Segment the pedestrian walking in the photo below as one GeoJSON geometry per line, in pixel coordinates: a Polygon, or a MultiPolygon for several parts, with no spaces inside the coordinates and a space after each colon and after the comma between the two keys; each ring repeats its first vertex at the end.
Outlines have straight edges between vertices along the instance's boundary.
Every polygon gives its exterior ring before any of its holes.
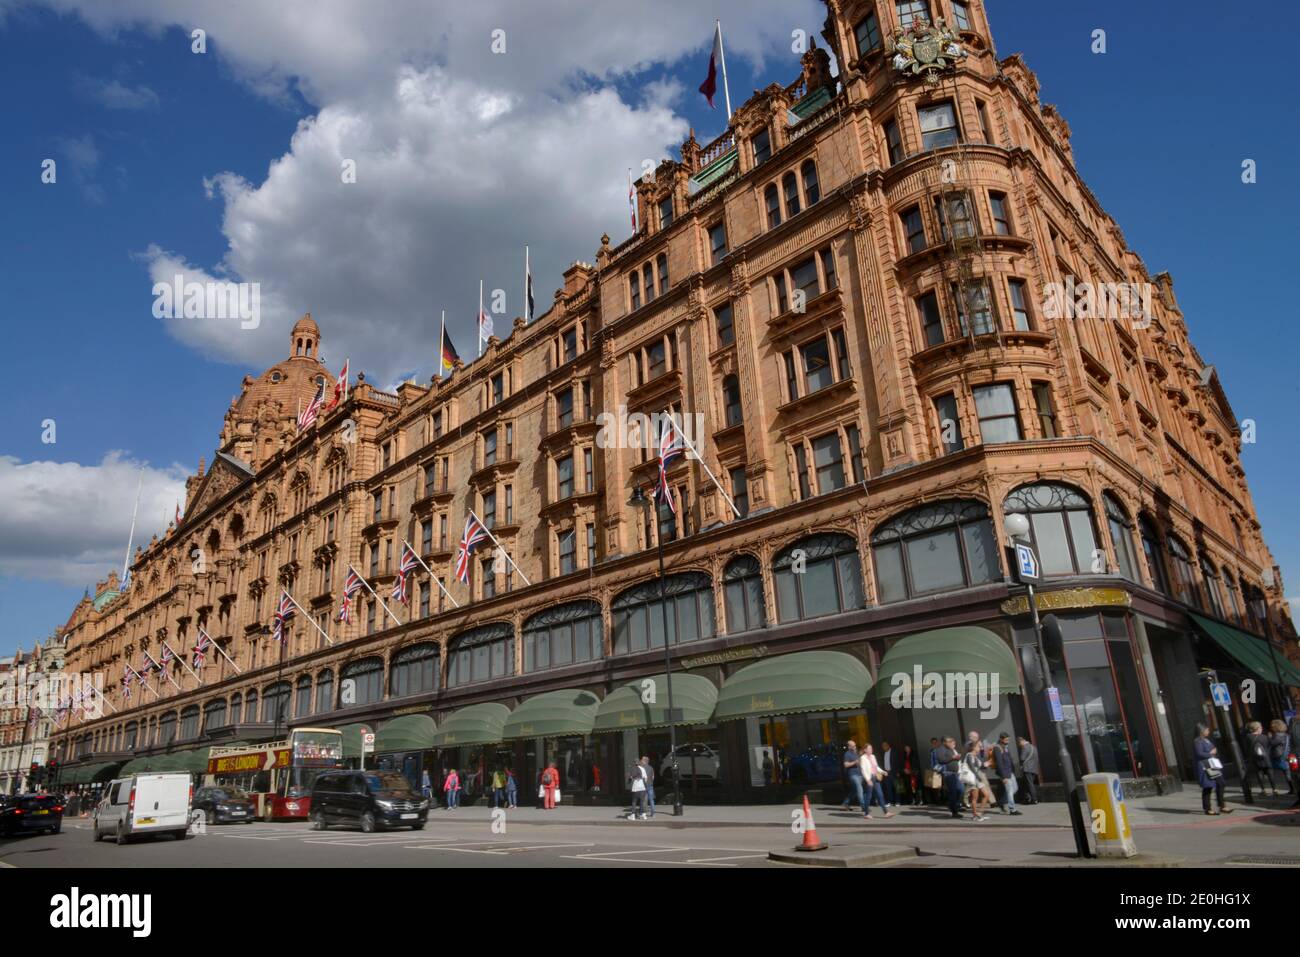
{"type": "Polygon", "coordinates": [[[959,770],[961,766],[961,755],[956,749],[956,739],[947,735],[934,751],[936,767],[941,772],[949,810],[952,818],[961,818],[962,786],[959,780],[959,770]]]}
{"type": "Polygon", "coordinates": [[[910,744],[905,744],[898,760],[899,766],[897,773],[904,803],[916,806],[921,803],[920,772],[916,753],[910,744]]]}
{"type": "Polygon", "coordinates": [[[896,807],[898,803],[895,761],[896,757],[888,741],[882,741],[881,752],[878,759],[880,767],[884,775],[880,782],[884,793],[886,807],[896,807]]]}
{"type": "Polygon", "coordinates": [[[505,782],[507,807],[511,809],[517,809],[518,785],[517,775],[512,768],[507,767],[505,773],[505,782]]]}
{"type": "Polygon", "coordinates": [[[1293,785],[1293,779],[1287,758],[1289,750],[1289,741],[1286,731],[1286,724],[1281,719],[1274,719],[1270,724],[1268,738],[1270,770],[1270,781],[1279,776],[1289,792],[1293,785]]]}
{"type": "Polygon", "coordinates": [[[642,756],[640,760],[646,785],[645,792],[648,817],[653,818],[655,814],[655,791],[654,786],[655,774],[652,762],[649,756],[642,756]]]}
{"type": "Polygon", "coordinates": [[[502,807],[506,804],[505,795],[505,786],[506,778],[502,770],[499,766],[494,769],[491,777],[492,799],[492,808],[498,808],[502,807]]]}
{"type": "Polygon", "coordinates": [[[927,778],[923,791],[923,795],[927,803],[938,804],[944,799],[943,770],[936,756],[937,751],[942,743],[938,737],[931,737],[928,757],[927,778]]]}
{"type": "Polygon", "coordinates": [[[554,809],[560,794],[560,777],[554,762],[550,762],[542,773],[540,780],[539,797],[543,798],[543,809],[554,809]]]}
{"type": "Polygon", "coordinates": [[[632,808],[627,820],[646,820],[646,801],[647,783],[645,758],[633,764],[628,775],[632,797],[632,808]]]}
{"type": "Polygon", "coordinates": [[[1217,748],[1210,739],[1210,730],[1207,725],[1199,723],[1196,726],[1196,738],[1194,742],[1194,750],[1197,779],[1202,789],[1202,801],[1204,813],[1210,815],[1231,812],[1224,802],[1224,787],[1223,764],[1217,756],[1217,748]],[[1212,809],[1211,800],[1212,793],[1217,799],[1218,810],[1212,809]]]}
{"type": "Polygon", "coordinates": [[[1015,797],[1018,790],[1014,764],[1011,756],[1010,745],[1010,736],[1007,732],[999,735],[998,742],[993,751],[993,757],[996,770],[1001,779],[1003,792],[1001,806],[1002,812],[1011,815],[1018,815],[1022,813],[1016,808],[1015,797]]]}
{"type": "Polygon", "coordinates": [[[1277,796],[1277,790],[1270,773],[1269,745],[1268,736],[1264,733],[1262,723],[1258,721],[1251,721],[1246,724],[1245,735],[1246,759],[1249,763],[1253,776],[1262,796],[1266,788],[1270,789],[1273,796],[1277,796]]]}
{"type": "Polygon", "coordinates": [[[863,779],[860,764],[860,756],[854,740],[850,738],[842,757],[842,764],[846,778],[847,788],[845,799],[842,803],[842,808],[849,809],[854,799],[863,808],[864,814],[868,810],[865,801],[863,779]]]}
{"type": "Polygon", "coordinates": [[[459,802],[461,787],[460,779],[456,769],[451,767],[443,784],[447,810],[455,809],[459,806],[459,802]]]}
{"type": "Polygon", "coordinates": [[[894,813],[887,806],[881,781],[885,778],[885,772],[880,766],[870,743],[865,743],[860,758],[860,768],[864,792],[867,797],[863,807],[864,817],[870,819],[869,807],[873,800],[882,808],[884,818],[894,817],[894,813]]]}
{"type": "Polygon", "coordinates": [[[1028,799],[1025,803],[1032,804],[1039,803],[1037,792],[1038,777],[1040,768],[1038,752],[1035,746],[1023,736],[1017,739],[1021,773],[1024,777],[1028,799]]]}
{"type": "MultiPolygon", "coordinates": [[[[1300,755],[1300,712],[1291,718],[1287,731],[1289,742],[1289,755],[1300,755]]],[[[1300,807],[1300,777],[1297,777],[1296,770],[1293,766],[1292,771],[1292,779],[1297,795],[1297,799],[1291,807],[1300,807]]]]}
{"type": "Polygon", "coordinates": [[[987,820],[980,810],[988,808],[985,799],[988,794],[986,777],[984,773],[984,761],[981,756],[978,739],[968,739],[966,754],[962,756],[959,766],[959,779],[964,798],[969,801],[974,821],[981,822],[987,820]]]}

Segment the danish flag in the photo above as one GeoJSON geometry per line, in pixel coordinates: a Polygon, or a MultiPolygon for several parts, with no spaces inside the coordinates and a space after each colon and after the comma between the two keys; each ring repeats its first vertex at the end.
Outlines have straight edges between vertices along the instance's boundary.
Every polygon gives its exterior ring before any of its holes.
{"type": "Polygon", "coordinates": [[[391,594],[392,598],[405,604],[409,601],[407,585],[407,575],[417,567],[419,563],[416,555],[409,545],[405,545],[399,563],[396,580],[391,594]]]}
{"type": "Polygon", "coordinates": [[[661,433],[659,447],[659,482],[655,494],[676,515],[676,508],[668,482],[667,473],[672,463],[684,456],[685,452],[672,414],[668,413],[662,418],[661,433]]]}
{"type": "Polygon", "coordinates": [[[347,398],[348,391],[350,358],[345,363],[334,385],[331,399],[321,412],[325,413],[329,412],[347,398]]]}
{"type": "Polygon", "coordinates": [[[354,570],[349,567],[348,575],[344,586],[341,606],[338,618],[342,623],[350,623],[354,600],[353,596],[363,587],[363,580],[354,570]]]}
{"type": "Polygon", "coordinates": [[[487,529],[475,514],[471,511],[467,519],[463,535],[457,550],[455,565],[455,573],[457,580],[464,583],[469,581],[469,558],[476,547],[489,537],[487,529]]]}
{"type": "Polygon", "coordinates": [[[284,627],[287,621],[295,615],[295,606],[287,591],[283,591],[273,622],[272,637],[278,642],[284,642],[284,627]]]}

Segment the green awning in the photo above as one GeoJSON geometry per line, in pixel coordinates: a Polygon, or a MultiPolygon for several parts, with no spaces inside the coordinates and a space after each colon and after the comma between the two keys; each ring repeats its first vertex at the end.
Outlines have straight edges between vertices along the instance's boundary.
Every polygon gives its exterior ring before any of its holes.
{"type": "Polygon", "coordinates": [[[1263,638],[1222,623],[1188,612],[1189,616],[1200,631],[1215,642],[1221,649],[1260,680],[1270,683],[1278,683],[1278,673],[1280,669],[1282,685],[1300,688],[1300,671],[1291,664],[1280,650],[1276,649],[1270,654],[1269,644],[1263,638]]]}
{"type": "Polygon", "coordinates": [[[88,771],[87,782],[93,783],[96,782],[103,783],[111,780],[117,776],[121,762],[109,762],[97,765],[88,771]]]}
{"type": "Polygon", "coordinates": [[[89,765],[83,765],[71,769],[65,777],[64,783],[71,784],[82,784],[85,780],[85,775],[89,765]]]}
{"type": "Polygon", "coordinates": [[[592,692],[573,689],[565,689],[537,695],[522,702],[510,715],[503,728],[503,740],[527,738],[584,735],[591,733],[600,701],[592,692]]]}
{"type": "Polygon", "coordinates": [[[195,774],[206,774],[211,750],[211,745],[185,752],[178,756],[180,760],[178,770],[183,770],[195,774]]]}
{"type": "Polygon", "coordinates": [[[510,708],[498,703],[485,703],[462,707],[443,720],[433,737],[434,747],[449,748],[502,743],[503,738],[503,728],[510,715],[510,708]]]}
{"type": "Polygon", "coordinates": [[[178,752],[156,756],[149,761],[149,766],[146,770],[153,773],[168,772],[183,770],[182,763],[189,752],[178,752]]]}
{"type": "Polygon", "coordinates": [[[343,733],[343,759],[353,759],[360,758],[362,754],[362,735],[374,730],[369,724],[354,723],[342,726],[339,730],[343,733]]]}
{"type": "Polygon", "coordinates": [[[402,715],[385,723],[376,733],[375,752],[425,751],[435,748],[434,739],[437,730],[434,720],[429,715],[422,714],[402,715]]]}
{"type": "Polygon", "coordinates": [[[143,768],[146,758],[138,757],[127,762],[118,772],[118,777],[126,777],[138,772],[143,768]]]}
{"type": "Polygon", "coordinates": [[[672,674],[673,708],[677,713],[675,722],[668,719],[667,675],[662,674],[631,682],[611,692],[599,706],[593,728],[594,733],[666,727],[670,724],[685,725],[707,724],[711,719],[718,700],[718,691],[712,682],[702,676],[687,674],[672,674]],[[653,690],[653,704],[642,700],[653,690]]]}
{"type": "MultiPolygon", "coordinates": [[[[909,702],[917,691],[914,687],[918,667],[922,676],[921,695],[929,687],[942,688],[951,696],[969,684],[967,695],[978,694],[978,681],[985,675],[985,690],[991,690],[991,675],[997,675],[999,694],[1021,693],[1021,684],[1015,654],[1009,644],[989,629],[978,626],[957,626],[916,633],[898,640],[883,657],[878,668],[874,694],[877,701],[888,701],[895,692],[908,694],[909,702]],[[935,674],[943,676],[959,675],[966,676],[965,684],[959,685],[948,679],[941,684],[928,682],[925,676],[935,674]]],[[[957,703],[951,699],[944,702],[944,707],[954,707],[957,703]]]]}
{"type": "Polygon", "coordinates": [[[715,716],[717,721],[821,711],[850,710],[862,707],[872,681],[866,666],[856,658],[842,652],[826,651],[809,651],[782,655],[746,666],[725,680],[719,695],[715,716]]]}

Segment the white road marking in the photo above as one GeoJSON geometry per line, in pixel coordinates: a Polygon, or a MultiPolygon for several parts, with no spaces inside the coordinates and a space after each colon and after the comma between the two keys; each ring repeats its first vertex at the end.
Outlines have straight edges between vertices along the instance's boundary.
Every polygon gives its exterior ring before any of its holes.
{"type": "Polygon", "coordinates": [[[741,854],[717,857],[698,859],[689,859],[684,863],[699,864],[741,859],[752,859],[759,858],[766,859],[768,855],[764,854],[741,854]]]}

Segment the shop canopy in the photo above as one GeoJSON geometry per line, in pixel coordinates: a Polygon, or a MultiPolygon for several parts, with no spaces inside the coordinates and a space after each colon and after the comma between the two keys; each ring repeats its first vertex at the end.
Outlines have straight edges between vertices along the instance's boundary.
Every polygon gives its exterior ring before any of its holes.
{"type": "Polygon", "coordinates": [[[719,695],[715,716],[718,721],[811,712],[856,709],[862,707],[872,681],[866,666],[856,658],[843,652],[827,651],[808,651],[779,656],[746,666],[725,680],[719,695]]]}
{"type": "Polygon", "coordinates": [[[433,736],[433,746],[439,748],[451,748],[502,743],[503,729],[511,711],[507,706],[497,703],[485,703],[463,707],[444,719],[433,736]]]}
{"type": "Polygon", "coordinates": [[[354,759],[362,756],[362,735],[374,731],[370,725],[360,723],[346,724],[339,729],[343,737],[343,759],[354,759]]]}
{"type": "Polygon", "coordinates": [[[122,762],[109,762],[96,765],[88,771],[87,782],[97,782],[102,783],[110,781],[118,775],[118,770],[122,762]]]}
{"type": "Polygon", "coordinates": [[[1282,685],[1300,688],[1300,673],[1277,648],[1272,653],[1266,640],[1231,626],[1188,612],[1189,616],[1199,631],[1208,637],[1233,659],[1260,680],[1270,683],[1278,683],[1278,675],[1280,670],[1282,685]]]}
{"type": "Polygon", "coordinates": [[[122,767],[118,773],[118,777],[125,777],[143,770],[147,759],[142,757],[137,757],[129,761],[122,767]]]}
{"type": "Polygon", "coordinates": [[[592,732],[600,700],[591,692],[572,688],[537,695],[524,701],[511,713],[503,728],[503,740],[528,738],[585,735],[592,732]]]}
{"type": "MultiPolygon", "coordinates": [[[[958,626],[916,633],[898,640],[883,657],[878,668],[875,696],[878,701],[887,701],[895,692],[922,693],[928,687],[927,676],[963,675],[986,676],[997,675],[999,695],[1020,693],[1022,689],[1015,655],[1008,643],[988,629],[978,626],[958,626]],[[922,683],[919,690],[914,687],[919,668],[922,683]]],[[[932,686],[943,689],[946,698],[944,707],[952,707],[956,703],[952,696],[964,687],[942,679],[932,686]]]]}
{"type": "Polygon", "coordinates": [[[706,724],[710,721],[718,700],[718,691],[711,681],[698,675],[676,674],[672,675],[672,703],[676,719],[671,721],[668,712],[668,684],[666,675],[661,674],[637,680],[616,689],[607,696],[598,708],[593,731],[597,733],[667,727],[671,724],[682,725],[706,724]]]}
{"type": "Polygon", "coordinates": [[[434,721],[429,715],[419,714],[398,716],[386,723],[376,732],[375,752],[396,752],[429,750],[435,747],[434,738],[437,729],[434,721]]]}

